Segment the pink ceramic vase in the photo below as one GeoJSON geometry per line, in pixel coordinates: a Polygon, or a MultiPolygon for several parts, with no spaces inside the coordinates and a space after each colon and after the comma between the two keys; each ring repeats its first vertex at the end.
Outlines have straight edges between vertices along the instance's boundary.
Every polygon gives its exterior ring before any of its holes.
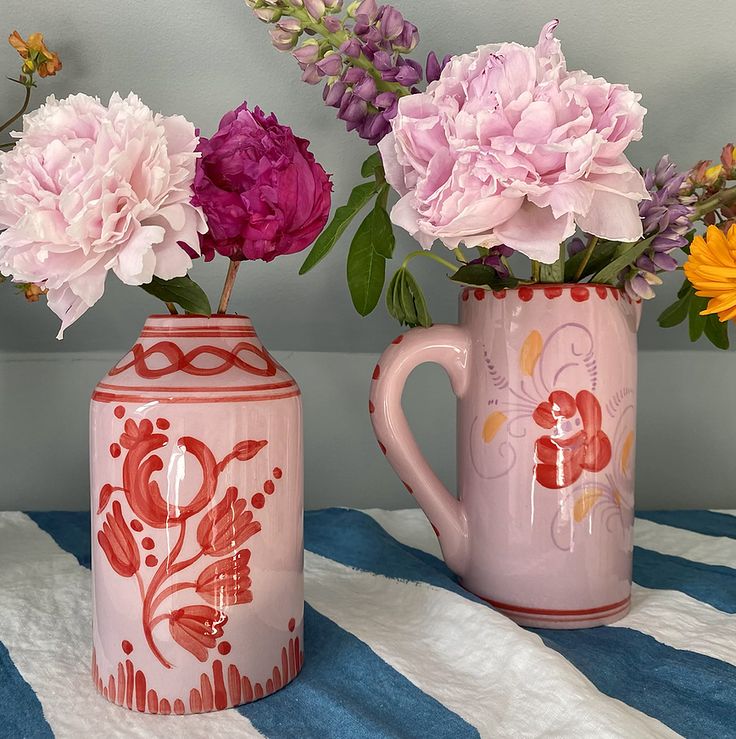
{"type": "Polygon", "coordinates": [[[447,564],[460,578],[462,585],[522,625],[558,628],[581,628],[613,622],[628,613],[631,587],[634,451],[636,405],[636,335],[641,307],[616,288],[594,285],[540,285],[496,292],[466,288],[460,295],[460,325],[413,329],[396,339],[383,355],[374,373],[370,407],[375,433],[391,465],[425,512],[437,535],[447,564]],[[446,368],[457,396],[458,499],[449,494],[420,453],[401,408],[401,394],[409,373],[421,362],[435,362],[446,368]]]}
{"type": "Polygon", "coordinates": [[[192,713],[225,708],[258,699],[284,686],[298,674],[303,660],[303,496],[301,401],[297,384],[263,347],[248,318],[235,316],[166,316],[150,316],[133,348],[96,387],[91,402],[91,474],[93,598],[93,678],[99,692],[109,700],[133,710],[154,713],[192,713]]]}

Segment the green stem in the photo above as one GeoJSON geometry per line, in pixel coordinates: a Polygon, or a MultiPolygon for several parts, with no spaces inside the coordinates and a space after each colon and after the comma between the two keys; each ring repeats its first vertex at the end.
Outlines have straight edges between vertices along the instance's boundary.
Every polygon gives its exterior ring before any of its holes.
{"type": "Polygon", "coordinates": [[[31,91],[32,89],[31,84],[26,84],[25,87],[26,88],[24,101],[22,106],[18,112],[0,126],[0,132],[12,125],[15,121],[22,117],[28,108],[31,96],[31,91]]]}
{"type": "Polygon", "coordinates": [[[598,237],[591,235],[585,250],[583,258],[575,274],[573,281],[578,282],[582,275],[598,242],[598,237]]]}
{"type": "Polygon", "coordinates": [[[453,273],[457,271],[457,266],[431,252],[423,250],[417,250],[408,254],[402,263],[401,268],[405,268],[409,261],[415,257],[422,256],[429,258],[451,270],[453,273]]]}
{"type": "Polygon", "coordinates": [[[178,311],[176,307],[173,302],[167,301],[165,301],[165,304],[170,314],[174,315],[178,315],[178,311]]]}
{"type": "Polygon", "coordinates": [[[694,212],[690,218],[691,222],[699,220],[709,213],[725,205],[729,205],[736,201],[736,187],[733,187],[720,191],[711,197],[697,204],[694,212]]]}
{"type": "Polygon", "coordinates": [[[240,265],[240,261],[230,260],[225,282],[221,296],[217,312],[219,314],[226,314],[238,270],[240,265]]]}
{"type": "Polygon", "coordinates": [[[537,260],[532,260],[531,265],[531,278],[532,282],[541,282],[541,265],[537,260]]]}

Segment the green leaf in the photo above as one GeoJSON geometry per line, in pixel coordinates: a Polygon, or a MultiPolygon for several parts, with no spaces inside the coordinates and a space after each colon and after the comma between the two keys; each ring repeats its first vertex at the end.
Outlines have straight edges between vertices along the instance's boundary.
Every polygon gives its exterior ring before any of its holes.
{"type": "Polygon", "coordinates": [[[542,263],[540,266],[540,280],[544,283],[560,283],[564,282],[565,272],[565,266],[566,248],[563,242],[560,247],[558,260],[551,264],[546,264],[542,263]]]}
{"type": "Polygon", "coordinates": [[[670,328],[678,325],[684,321],[688,316],[690,307],[690,302],[694,294],[694,290],[688,281],[686,283],[687,289],[683,291],[678,300],[662,312],[658,318],[659,325],[663,328],[670,328]]]}
{"type": "Polygon", "coordinates": [[[164,280],[156,277],[149,283],[141,286],[144,291],[165,302],[170,302],[180,306],[186,313],[210,316],[212,311],[208,298],[203,289],[188,276],[164,280]]]}
{"type": "Polygon", "coordinates": [[[514,287],[518,284],[519,280],[513,277],[500,277],[496,271],[492,267],[481,264],[468,264],[459,268],[450,278],[453,281],[468,285],[479,286],[485,286],[495,289],[501,289],[507,287],[514,287]]]}
{"type": "Polygon", "coordinates": [[[376,151],[367,158],[361,165],[361,176],[365,178],[373,177],[376,170],[382,167],[382,160],[380,154],[380,152],[376,151]]]}
{"type": "Polygon", "coordinates": [[[335,245],[340,237],[360,210],[374,197],[382,186],[377,182],[373,181],[358,185],[352,191],[346,204],[337,208],[332,219],[317,239],[300,269],[299,274],[304,274],[318,264],[331,250],[335,245]]]}
{"type": "Polygon", "coordinates": [[[621,270],[633,263],[649,246],[654,237],[653,235],[648,238],[633,244],[625,244],[622,252],[593,276],[591,280],[592,283],[607,284],[613,284],[621,270]]]}
{"type": "MultiPolygon", "coordinates": [[[[581,280],[588,276],[592,275],[601,270],[615,255],[617,250],[620,246],[620,242],[616,242],[599,240],[592,253],[589,260],[579,278],[581,280]]],[[[565,265],[564,278],[564,282],[571,282],[575,281],[578,270],[585,257],[585,251],[581,251],[568,258],[565,265]]]]}
{"type": "Polygon", "coordinates": [[[406,267],[400,267],[390,281],[386,296],[386,304],[389,314],[403,325],[428,327],[432,325],[432,320],[422,291],[418,284],[406,267]]]}
{"type": "Polygon", "coordinates": [[[728,331],[728,321],[721,322],[716,315],[707,315],[704,330],[705,335],[718,349],[727,350],[730,345],[728,331]]]}
{"type": "Polygon", "coordinates": [[[689,335],[692,342],[697,341],[703,333],[706,322],[706,317],[699,314],[707,305],[709,299],[693,295],[690,301],[689,312],[689,335]]]}
{"type": "Polygon", "coordinates": [[[347,261],[347,280],[353,304],[360,315],[365,316],[372,312],[379,300],[385,280],[385,265],[387,256],[390,257],[393,251],[393,233],[385,210],[377,204],[360,224],[351,243],[347,261]]]}
{"type": "Polygon", "coordinates": [[[404,283],[405,287],[402,291],[402,297],[406,309],[409,298],[413,303],[413,308],[416,315],[416,324],[410,325],[419,325],[424,327],[428,327],[432,325],[432,320],[427,307],[423,292],[413,276],[405,267],[404,270],[404,283]]]}

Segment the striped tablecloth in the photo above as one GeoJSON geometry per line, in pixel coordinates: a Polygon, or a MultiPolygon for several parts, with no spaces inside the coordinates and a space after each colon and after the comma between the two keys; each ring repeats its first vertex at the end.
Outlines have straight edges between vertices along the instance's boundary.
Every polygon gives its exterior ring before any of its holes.
{"type": "Polygon", "coordinates": [[[90,678],[90,567],[88,514],[0,512],[0,736],[17,737],[235,737],[453,737],[647,737],[651,736],[736,737],[736,513],[701,511],[641,513],[636,521],[633,606],[630,615],[614,625],[579,631],[523,630],[461,589],[441,560],[435,536],[419,511],[331,509],[306,513],[306,651],[304,671],[294,683],[265,700],[223,712],[190,716],[155,716],[136,714],[107,703],[95,693],[90,678]]]}

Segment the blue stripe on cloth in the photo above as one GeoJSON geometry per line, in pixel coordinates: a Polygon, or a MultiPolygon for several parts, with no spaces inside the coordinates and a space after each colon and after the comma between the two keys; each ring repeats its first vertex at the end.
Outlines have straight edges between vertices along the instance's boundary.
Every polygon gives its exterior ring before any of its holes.
{"type": "Polygon", "coordinates": [[[75,556],[81,565],[87,568],[91,568],[90,523],[90,512],[46,511],[25,513],[43,530],[51,536],[61,548],[75,556]]]}
{"type": "Polygon", "coordinates": [[[674,649],[639,631],[620,627],[598,627],[593,629],[570,630],[530,629],[541,636],[545,644],[559,652],[587,676],[600,691],[658,719],[684,737],[733,737],[735,729],[734,706],[736,702],[736,667],[716,659],[692,652],[674,649]]]}
{"type": "Polygon", "coordinates": [[[306,604],[305,609],[305,643],[307,652],[301,675],[292,683],[266,700],[240,706],[237,710],[251,721],[258,731],[271,739],[292,739],[298,726],[298,736],[311,737],[413,737],[420,739],[433,736],[462,737],[479,737],[476,729],[415,686],[381,659],[364,643],[306,604]]]}
{"type": "Polygon", "coordinates": [[[655,589],[677,590],[727,613],[736,613],[736,569],[720,566],[706,564],[671,555],[667,555],[639,547],[634,547],[633,578],[636,583],[644,587],[655,589]]]}
{"type": "Polygon", "coordinates": [[[44,737],[54,737],[53,733],[44,716],[41,704],[32,688],[23,678],[14,664],[6,647],[0,642],[0,705],[2,709],[0,731],[0,736],[33,739],[44,737]]]}
{"type": "MultiPolygon", "coordinates": [[[[689,651],[676,649],[632,629],[602,626],[593,629],[564,631],[533,629],[550,648],[555,649],[580,669],[601,692],[621,700],[688,736],[723,736],[726,712],[730,717],[729,729],[733,730],[733,706],[736,701],[736,668],[727,663],[689,651]]],[[[305,545],[307,549],[352,567],[395,578],[425,582],[458,593],[478,603],[477,598],[461,588],[442,560],[402,544],[391,537],[369,516],[358,511],[329,509],[307,513],[305,517],[305,545]]],[[[635,555],[639,568],[656,583],[659,569],[665,569],[665,579],[684,587],[686,583],[673,577],[668,569],[676,558],[660,555],[637,548],[635,555]]],[[[721,569],[701,564],[705,571],[690,570],[691,575],[703,580],[721,577],[721,569]]]]}
{"type": "MultiPolygon", "coordinates": [[[[258,731],[273,739],[295,737],[295,727],[299,727],[299,736],[332,737],[354,736],[358,738],[383,736],[422,737],[433,736],[478,737],[478,731],[460,717],[423,692],[374,653],[367,645],[305,603],[305,663],[299,678],[267,699],[242,706],[236,709],[251,721],[258,731]]],[[[84,567],[90,567],[89,513],[48,512],[27,514],[66,551],[74,555],[84,567]]],[[[436,564],[437,559],[426,554],[436,564]]],[[[396,541],[386,535],[389,542],[396,541]]]]}
{"type": "Polygon", "coordinates": [[[736,538],[736,516],[703,510],[682,510],[680,511],[647,511],[637,512],[636,517],[642,519],[711,536],[736,538]]]}

